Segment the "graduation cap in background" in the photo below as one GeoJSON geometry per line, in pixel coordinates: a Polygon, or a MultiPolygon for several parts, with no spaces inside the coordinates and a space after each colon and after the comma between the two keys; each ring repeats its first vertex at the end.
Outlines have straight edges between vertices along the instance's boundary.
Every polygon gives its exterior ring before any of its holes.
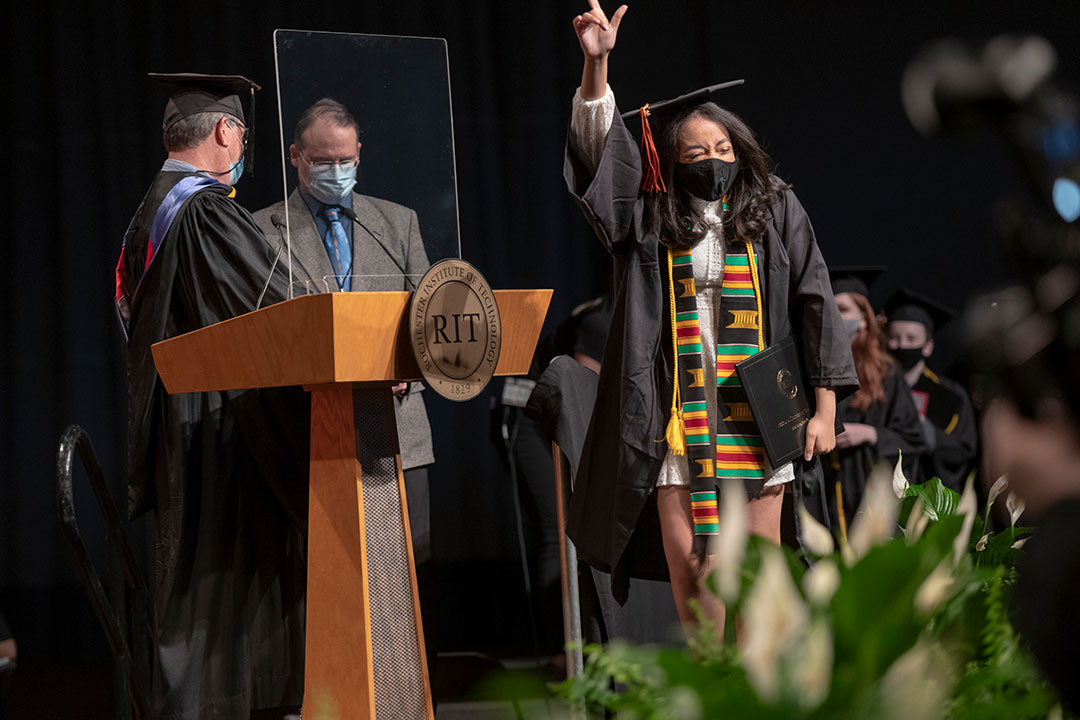
{"type": "Polygon", "coordinates": [[[912,321],[925,325],[929,337],[933,336],[937,327],[938,329],[956,314],[953,310],[931,298],[908,288],[901,288],[886,301],[884,308],[888,321],[912,321]]]}
{"type": "Polygon", "coordinates": [[[842,293],[857,293],[869,299],[869,287],[886,271],[886,266],[880,265],[873,266],[838,266],[829,268],[829,275],[834,295],[842,293]]]}
{"type": "Polygon", "coordinates": [[[254,94],[261,87],[242,75],[217,75],[194,73],[148,73],[149,77],[168,86],[171,96],[166,104],[162,126],[163,132],[183,118],[202,112],[220,112],[235,116],[243,122],[247,130],[246,137],[245,167],[250,174],[254,174],[253,140],[254,106],[254,94]],[[248,107],[247,114],[244,110],[245,99],[248,107]]]}
{"type": "Polygon", "coordinates": [[[621,114],[624,120],[632,119],[636,114],[641,119],[641,148],[643,164],[642,190],[646,192],[667,192],[662,178],[652,130],[648,118],[653,117],[653,123],[662,123],[674,116],[679,110],[708,102],[713,94],[721,90],[743,84],[744,78],[708,86],[673,98],[645,105],[636,110],[621,114]]]}

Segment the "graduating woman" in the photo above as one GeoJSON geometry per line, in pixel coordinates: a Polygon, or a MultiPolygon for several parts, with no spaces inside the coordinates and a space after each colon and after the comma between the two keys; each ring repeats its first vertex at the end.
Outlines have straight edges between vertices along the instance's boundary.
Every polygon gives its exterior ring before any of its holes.
{"type": "Polygon", "coordinates": [[[868,298],[868,285],[882,269],[868,268],[834,268],[832,282],[835,302],[850,336],[860,387],[856,393],[839,404],[838,410],[846,431],[837,437],[837,450],[825,463],[830,525],[839,536],[844,537],[851,519],[861,503],[869,472],[876,463],[883,461],[893,467],[902,454],[905,473],[911,481],[916,481],[921,455],[925,447],[924,435],[917,411],[899,365],[887,350],[884,335],[868,298]]]}
{"type": "Polygon", "coordinates": [[[833,450],[835,403],[858,387],[850,350],[809,220],[790,187],[769,173],[769,160],[742,119],[708,101],[706,90],[642,112],[645,129],[651,119],[658,139],[644,131],[645,159],[624,124],[607,83],[608,58],[627,7],[621,6],[609,21],[596,0],[590,0],[591,10],[572,21],[584,56],[582,85],[575,97],[564,172],[571,193],[614,260],[615,309],[600,374],[597,398],[571,501],[568,530],[581,556],[595,568],[614,573],[613,594],[623,601],[628,585],[625,551],[651,495],[655,494],[664,554],[680,619],[688,632],[695,620],[690,601],[696,598],[708,618],[723,629],[724,606],[701,586],[708,567],[705,540],[718,532],[717,483],[724,478],[746,483],[750,531],[778,542],[784,491],[825,511],[820,469],[815,456],[833,450]],[[803,459],[771,468],[733,365],[789,335],[795,336],[815,395],[817,410],[808,424],[803,459]]]}

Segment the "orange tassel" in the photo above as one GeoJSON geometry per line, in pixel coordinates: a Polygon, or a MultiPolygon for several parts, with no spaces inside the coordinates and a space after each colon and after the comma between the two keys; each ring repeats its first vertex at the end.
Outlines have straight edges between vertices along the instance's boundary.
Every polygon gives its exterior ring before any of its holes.
{"type": "Polygon", "coordinates": [[[639,109],[642,126],[641,148],[644,165],[643,169],[642,188],[643,192],[666,192],[666,187],[661,176],[658,156],[648,119],[650,113],[648,103],[639,109]]]}

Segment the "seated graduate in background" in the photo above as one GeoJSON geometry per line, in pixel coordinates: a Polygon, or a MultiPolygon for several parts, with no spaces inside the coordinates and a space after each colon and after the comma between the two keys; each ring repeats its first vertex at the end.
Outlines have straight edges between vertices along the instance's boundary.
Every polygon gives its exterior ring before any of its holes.
{"type": "Polygon", "coordinates": [[[252,311],[265,286],[265,304],[285,299],[288,279],[281,272],[271,273],[273,255],[251,215],[232,199],[249,150],[242,98],[252,98],[257,86],[242,76],[151,75],[171,87],[162,128],[167,157],[128,227],[116,272],[117,304],[125,334],[129,409],[129,515],[146,515],[150,562],[151,643],[150,696],[152,718],[248,718],[254,710],[299,707],[303,690],[306,490],[308,448],[307,399],[299,389],[168,394],[157,375],[150,349],[153,343],[252,311]]]}
{"type": "Polygon", "coordinates": [[[869,472],[876,463],[885,462],[894,467],[902,452],[905,474],[910,478],[916,478],[924,443],[923,432],[912,398],[898,364],[888,353],[880,326],[869,299],[869,286],[884,269],[880,267],[835,267],[830,270],[835,301],[849,336],[860,387],[856,393],[839,404],[838,411],[846,429],[837,438],[836,449],[824,463],[830,521],[834,532],[843,538],[855,512],[861,503],[869,472]]]}
{"type": "Polygon", "coordinates": [[[899,362],[923,426],[926,448],[921,460],[921,481],[938,476],[947,487],[962,492],[968,475],[977,463],[977,431],[974,413],[968,394],[962,385],[932,371],[927,364],[934,351],[934,333],[954,315],[952,311],[934,300],[908,288],[896,292],[884,305],[887,322],[885,329],[888,346],[899,362]]]}
{"type": "Polygon", "coordinates": [[[620,7],[609,21],[596,0],[590,0],[591,10],[572,21],[585,58],[580,90],[575,94],[564,171],[568,187],[614,262],[614,313],[599,378],[598,393],[570,504],[568,530],[582,558],[595,568],[614,574],[613,594],[625,593],[620,562],[651,494],[656,491],[662,540],[679,616],[689,635],[696,623],[691,601],[698,600],[707,617],[722,630],[725,607],[700,581],[709,570],[705,540],[718,532],[717,485],[724,478],[744,483],[750,499],[747,510],[750,531],[778,542],[785,486],[792,487],[794,499],[822,493],[816,455],[833,449],[835,401],[854,391],[857,383],[849,345],[831,296],[827,273],[806,214],[789,186],[770,173],[769,160],[742,119],[709,101],[709,89],[651,107],[656,150],[644,159],[618,111],[608,81],[608,57],[627,6],[620,7]],[[794,333],[806,362],[818,409],[808,424],[805,458],[774,469],[768,465],[733,364],[794,333]]]}

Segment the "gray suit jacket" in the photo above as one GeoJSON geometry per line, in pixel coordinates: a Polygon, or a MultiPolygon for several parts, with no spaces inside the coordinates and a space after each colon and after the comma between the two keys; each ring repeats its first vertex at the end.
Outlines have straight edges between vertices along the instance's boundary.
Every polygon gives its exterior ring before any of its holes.
{"type": "MultiPolygon", "coordinates": [[[[385,250],[361,227],[354,225],[352,238],[353,290],[407,290],[413,288],[402,275],[399,266],[416,282],[430,266],[421,237],[416,213],[412,209],[384,200],[352,193],[353,211],[364,226],[379,238],[385,250]],[[392,253],[397,265],[386,254],[392,253]]],[[[321,278],[335,273],[313,217],[297,189],[289,195],[288,205],[294,281],[314,281],[311,292],[326,291],[321,278]]],[[[434,462],[431,433],[422,394],[423,384],[414,381],[406,397],[396,399],[397,424],[403,468],[408,469],[434,462]]],[[[276,250],[279,242],[279,232],[269,220],[275,213],[285,218],[284,201],[255,212],[254,219],[265,235],[268,243],[276,250]]],[[[283,253],[282,264],[287,261],[283,253]]]]}

